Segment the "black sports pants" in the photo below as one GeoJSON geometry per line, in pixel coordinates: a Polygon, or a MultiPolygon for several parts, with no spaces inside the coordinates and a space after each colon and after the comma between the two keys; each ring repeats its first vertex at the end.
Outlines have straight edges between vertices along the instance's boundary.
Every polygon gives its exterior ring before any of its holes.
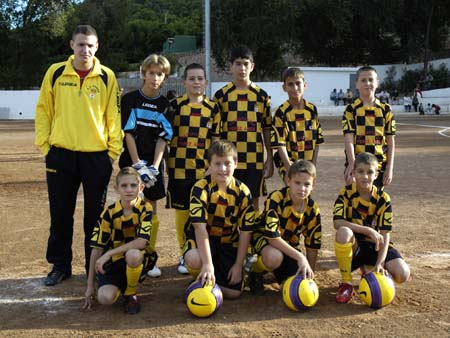
{"type": "Polygon", "coordinates": [[[71,272],[72,266],[72,247],[74,216],[78,191],[81,183],[83,188],[84,203],[85,265],[86,271],[88,273],[91,248],[90,243],[92,232],[105,205],[107,189],[112,171],[112,166],[107,151],[95,152],[78,152],[56,147],[52,147],[46,157],[46,171],[51,221],[46,258],[49,263],[59,270],[71,272]]]}

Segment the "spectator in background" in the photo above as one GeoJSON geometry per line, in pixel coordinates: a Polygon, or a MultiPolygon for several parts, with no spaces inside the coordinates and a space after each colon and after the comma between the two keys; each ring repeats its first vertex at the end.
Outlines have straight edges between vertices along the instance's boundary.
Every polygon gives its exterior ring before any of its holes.
{"type": "Polygon", "coordinates": [[[406,95],[403,98],[403,100],[405,112],[411,112],[412,102],[412,98],[410,96],[406,95]]]}
{"type": "Polygon", "coordinates": [[[337,90],[335,87],[330,94],[330,100],[333,101],[333,102],[337,107],[338,103],[338,99],[337,90]]]}
{"type": "Polygon", "coordinates": [[[420,115],[424,115],[424,110],[422,102],[421,104],[420,102],[418,106],[419,114],[420,115]]]}
{"type": "Polygon", "coordinates": [[[344,105],[350,104],[353,103],[353,93],[351,89],[349,87],[346,92],[345,98],[344,101],[344,105]]]}
{"type": "Polygon", "coordinates": [[[393,90],[391,98],[392,98],[392,104],[398,104],[399,93],[398,92],[397,88],[393,88],[395,89],[393,90]]]}
{"type": "Polygon", "coordinates": [[[432,112],[437,115],[441,115],[440,114],[441,107],[440,106],[436,104],[432,104],[432,112]]]}
{"type": "Polygon", "coordinates": [[[414,111],[417,112],[418,112],[419,101],[417,91],[414,95],[413,99],[412,100],[412,104],[414,108],[414,111]]]}
{"type": "Polygon", "coordinates": [[[432,108],[430,103],[427,104],[426,113],[428,115],[432,115],[432,108]]]}
{"type": "Polygon", "coordinates": [[[342,89],[340,89],[338,93],[338,104],[336,105],[340,105],[341,104],[341,100],[343,105],[345,102],[345,95],[342,89]]]}

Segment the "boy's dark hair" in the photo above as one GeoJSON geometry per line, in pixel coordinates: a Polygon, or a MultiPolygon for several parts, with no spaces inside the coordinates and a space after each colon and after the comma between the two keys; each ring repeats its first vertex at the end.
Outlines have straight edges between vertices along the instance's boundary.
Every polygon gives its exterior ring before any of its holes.
{"type": "Polygon", "coordinates": [[[221,157],[228,156],[232,156],[235,162],[237,162],[237,150],[235,146],[232,142],[224,140],[220,140],[215,142],[210,146],[210,147],[208,151],[208,161],[211,162],[212,156],[215,155],[221,157]]]}
{"type": "Polygon", "coordinates": [[[137,171],[137,170],[131,167],[125,167],[121,168],[116,176],[116,181],[115,179],[116,185],[119,185],[119,182],[122,177],[129,175],[135,176],[138,182],[141,183],[141,179],[140,175],[137,171]]]}
{"type": "Polygon", "coordinates": [[[365,164],[375,166],[377,169],[378,167],[378,163],[379,163],[377,158],[374,154],[366,152],[365,152],[358,154],[355,159],[354,166],[355,169],[357,165],[361,164],[365,164]]]}
{"type": "Polygon", "coordinates": [[[285,69],[282,74],[282,79],[283,83],[285,83],[287,78],[291,77],[304,79],[304,72],[298,67],[290,67],[286,69],[285,69]]]}
{"type": "Polygon", "coordinates": [[[186,80],[188,71],[194,69],[199,69],[203,71],[205,77],[206,79],[206,73],[205,69],[201,64],[197,63],[192,63],[185,67],[183,74],[183,79],[186,80]]]}
{"type": "Polygon", "coordinates": [[[375,68],[371,66],[363,66],[359,68],[356,73],[356,77],[355,81],[358,81],[360,73],[363,72],[368,71],[372,71],[376,73],[378,77],[378,75],[377,72],[375,68]]]}
{"type": "Polygon", "coordinates": [[[80,25],[76,27],[76,28],[73,32],[72,36],[72,40],[74,40],[76,35],[79,34],[88,35],[86,36],[92,35],[98,38],[96,30],[91,26],[89,25],[80,25]]]}
{"type": "Polygon", "coordinates": [[[294,175],[300,173],[305,173],[309,175],[314,178],[316,177],[316,169],[315,165],[311,162],[303,159],[299,159],[301,160],[296,160],[290,167],[288,172],[288,176],[290,179],[294,175]]]}
{"type": "Polygon", "coordinates": [[[240,45],[232,49],[230,55],[230,62],[233,63],[236,59],[240,58],[245,59],[249,59],[252,63],[253,61],[253,56],[252,51],[248,47],[244,45],[240,45]]]}

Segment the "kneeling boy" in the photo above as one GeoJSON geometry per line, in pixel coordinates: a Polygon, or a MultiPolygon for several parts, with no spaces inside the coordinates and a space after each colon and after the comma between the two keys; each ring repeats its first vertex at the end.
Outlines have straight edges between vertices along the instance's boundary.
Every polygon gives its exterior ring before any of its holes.
{"type": "Polygon", "coordinates": [[[218,141],[212,144],[208,152],[209,168],[211,175],[196,182],[191,192],[189,221],[185,230],[186,240],[184,248],[184,259],[190,273],[204,283],[216,283],[221,287],[224,297],[232,299],[240,297],[242,289],[242,276],[244,259],[249,245],[254,224],[255,214],[251,193],[247,186],[232,176],[237,164],[237,152],[235,146],[230,141],[218,141]]]}
{"type": "Polygon", "coordinates": [[[145,273],[154,267],[157,259],[156,253],[149,248],[152,225],[152,208],[151,204],[142,199],[138,195],[144,188],[138,172],[130,167],[123,167],[116,176],[115,189],[120,197],[117,201],[106,208],[103,212],[91,238],[91,245],[92,249],[85,299],[84,309],[91,309],[95,291],[95,279],[97,274],[98,286],[97,299],[100,304],[109,305],[114,303],[123,292],[124,298],[124,307],[126,312],[133,314],[140,311],[140,304],[136,295],[137,284],[144,279],[145,273]]]}
{"type": "Polygon", "coordinates": [[[402,283],[409,279],[410,272],[409,268],[398,251],[390,244],[390,233],[392,229],[392,209],[389,195],[381,188],[374,185],[378,172],[378,161],[374,154],[364,152],[357,156],[354,163],[353,174],[355,182],[342,188],[334,206],[334,226],[336,230],[335,245],[335,252],[342,279],[336,297],[337,303],[349,303],[354,293],[352,282],[352,271],[360,267],[364,269],[364,265],[374,266],[367,271],[383,272],[391,274],[395,282],[402,283]]]}
{"type": "Polygon", "coordinates": [[[254,293],[259,294],[263,292],[262,271],[273,271],[278,283],[295,274],[301,274],[313,279],[317,253],[321,246],[321,221],[319,207],[310,196],[315,182],[316,169],[313,163],[306,160],[297,160],[289,168],[287,178],[287,187],[272,192],[266,201],[263,213],[259,216],[256,223],[257,230],[254,234],[254,247],[258,257],[256,262],[253,266],[250,275],[250,290],[254,293]],[[299,248],[301,234],[303,235],[306,252],[306,258],[299,248]]]}

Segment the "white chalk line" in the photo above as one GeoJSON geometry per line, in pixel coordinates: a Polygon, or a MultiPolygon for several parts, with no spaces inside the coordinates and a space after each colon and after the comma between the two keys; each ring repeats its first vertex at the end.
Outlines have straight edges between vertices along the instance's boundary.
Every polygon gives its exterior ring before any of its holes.
{"type": "Polygon", "coordinates": [[[438,131],[438,134],[444,137],[450,138],[450,135],[445,134],[450,130],[450,127],[442,126],[431,125],[419,124],[401,123],[397,123],[397,125],[407,125],[420,127],[431,128],[441,129],[442,130],[438,131]]]}

